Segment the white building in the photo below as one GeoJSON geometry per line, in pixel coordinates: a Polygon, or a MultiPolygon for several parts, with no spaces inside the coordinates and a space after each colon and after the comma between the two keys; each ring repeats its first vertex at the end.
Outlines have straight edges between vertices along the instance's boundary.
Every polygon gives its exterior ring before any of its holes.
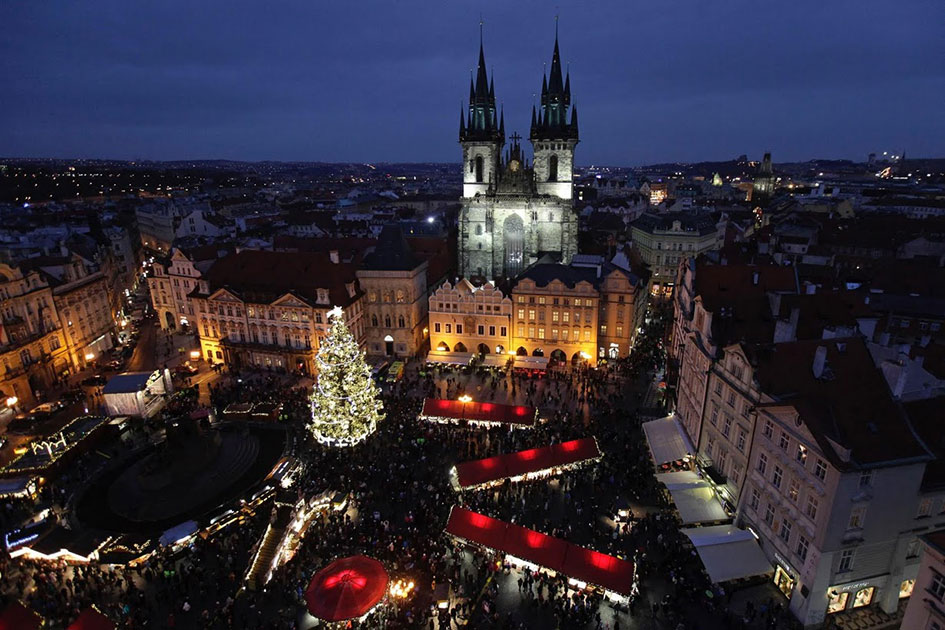
{"type": "Polygon", "coordinates": [[[939,530],[920,537],[923,547],[918,574],[913,582],[903,585],[903,596],[911,595],[901,626],[903,630],[919,629],[924,630],[945,630],[945,531],[939,530]]]}

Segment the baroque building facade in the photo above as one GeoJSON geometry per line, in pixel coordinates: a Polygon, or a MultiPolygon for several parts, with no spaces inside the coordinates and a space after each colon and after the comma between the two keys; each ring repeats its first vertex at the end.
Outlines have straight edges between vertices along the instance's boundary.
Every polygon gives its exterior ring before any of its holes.
{"type": "Polygon", "coordinates": [[[563,77],[558,42],[556,37],[550,73],[543,78],[540,109],[533,108],[530,135],[535,160],[530,164],[524,155],[518,134],[513,134],[506,150],[504,115],[497,110],[494,85],[487,75],[482,44],[480,50],[476,79],[470,83],[468,112],[461,113],[459,139],[463,152],[463,194],[459,225],[459,267],[462,276],[497,279],[514,277],[544,254],[552,254],[566,265],[577,252],[577,218],[572,209],[574,151],[579,138],[576,108],[572,106],[569,74],[563,77]]]}

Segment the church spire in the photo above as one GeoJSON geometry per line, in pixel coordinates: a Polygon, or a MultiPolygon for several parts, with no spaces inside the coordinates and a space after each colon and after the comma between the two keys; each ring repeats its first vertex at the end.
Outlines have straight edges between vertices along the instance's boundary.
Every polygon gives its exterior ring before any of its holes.
{"type": "MultiPolygon", "coordinates": [[[[558,25],[556,16],[555,31],[555,39],[550,70],[546,76],[543,71],[540,112],[537,112],[536,122],[532,135],[532,139],[577,139],[577,127],[569,122],[569,110],[571,102],[570,74],[568,70],[565,78],[562,66],[558,34],[558,25]]],[[[570,118],[576,121],[576,117],[571,113],[570,118]]]]}
{"type": "Polygon", "coordinates": [[[489,74],[486,69],[482,31],[482,23],[480,20],[480,47],[478,61],[475,73],[475,78],[471,77],[469,100],[469,114],[465,129],[461,129],[460,140],[500,141],[505,138],[501,135],[495,96],[494,77],[490,80],[489,74]]]}

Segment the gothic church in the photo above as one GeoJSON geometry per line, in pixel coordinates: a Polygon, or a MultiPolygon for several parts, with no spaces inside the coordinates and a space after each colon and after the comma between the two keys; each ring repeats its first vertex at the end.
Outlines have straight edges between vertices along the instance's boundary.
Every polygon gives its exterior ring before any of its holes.
{"type": "Polygon", "coordinates": [[[534,158],[531,165],[524,155],[518,134],[512,134],[510,146],[506,148],[504,113],[497,112],[494,84],[488,77],[481,42],[476,78],[470,84],[468,113],[461,113],[459,139],[463,149],[463,195],[459,226],[460,273],[467,277],[498,279],[514,277],[542,255],[551,254],[567,265],[577,252],[577,217],[572,208],[572,179],[574,150],[579,140],[576,108],[571,105],[570,74],[563,78],[558,42],[556,34],[550,73],[543,77],[540,110],[532,109],[530,137],[534,158]]]}

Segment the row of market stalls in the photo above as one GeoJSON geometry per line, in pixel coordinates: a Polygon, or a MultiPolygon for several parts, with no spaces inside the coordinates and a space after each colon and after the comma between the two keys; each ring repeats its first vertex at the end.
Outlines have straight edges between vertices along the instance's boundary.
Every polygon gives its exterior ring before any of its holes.
{"type": "Polygon", "coordinates": [[[532,406],[509,405],[487,402],[475,402],[468,398],[464,400],[452,400],[429,398],[425,399],[420,417],[423,420],[451,424],[467,423],[471,425],[498,426],[505,426],[511,428],[529,428],[534,426],[538,417],[538,409],[532,406]]]}
{"type": "Polygon", "coordinates": [[[569,578],[569,584],[575,588],[599,587],[607,597],[616,601],[625,601],[633,591],[635,576],[633,563],[616,557],[605,554],[523,527],[505,522],[455,505],[451,510],[446,530],[449,535],[460,541],[493,550],[504,555],[509,562],[535,570],[543,569],[554,575],[560,574],[569,578]]]}
{"type": "MultiPolygon", "coordinates": [[[[45,627],[45,620],[37,613],[18,601],[13,601],[0,612],[0,630],[38,630],[45,627]]],[[[90,606],[81,612],[73,623],[68,626],[66,630],[115,630],[118,626],[94,606],[90,606]]]]}
{"type": "Polygon", "coordinates": [[[514,481],[543,477],[599,460],[602,455],[595,438],[590,437],[537,448],[461,463],[451,470],[451,483],[457,491],[483,488],[501,483],[507,479],[514,481]]]}
{"type": "Polygon", "coordinates": [[[511,362],[512,369],[539,370],[546,370],[550,361],[549,357],[539,356],[511,355],[494,353],[481,354],[466,352],[451,352],[447,350],[431,350],[426,357],[427,364],[442,365],[452,365],[465,366],[473,364],[486,367],[503,368],[508,367],[511,362]]]}
{"type": "Polygon", "coordinates": [[[682,522],[689,527],[681,530],[691,541],[713,583],[728,582],[771,573],[773,569],[758,543],[757,537],[749,531],[739,528],[732,523],[732,513],[725,502],[719,495],[718,485],[709,472],[701,467],[696,457],[696,452],[678,419],[674,415],[644,423],[643,428],[657,472],[656,478],[668,492],[682,522]]]}

